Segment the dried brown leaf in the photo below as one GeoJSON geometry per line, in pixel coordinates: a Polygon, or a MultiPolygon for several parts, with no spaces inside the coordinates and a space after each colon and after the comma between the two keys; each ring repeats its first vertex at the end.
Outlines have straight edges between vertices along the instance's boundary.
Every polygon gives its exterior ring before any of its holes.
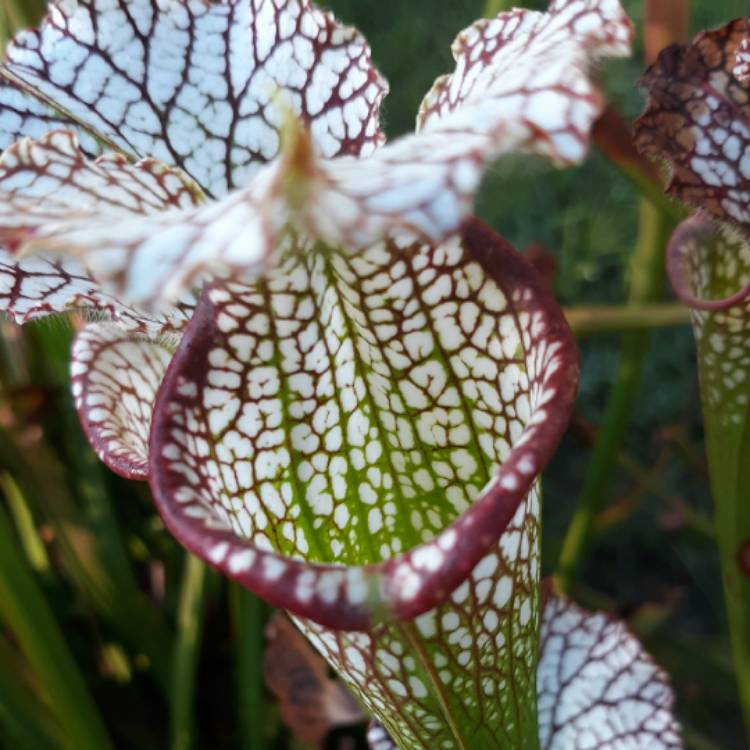
{"type": "Polygon", "coordinates": [[[337,679],[329,677],[325,662],[314,651],[285,615],[277,612],[271,619],[266,629],[267,644],[264,659],[263,672],[267,686],[279,701],[284,721],[298,739],[306,742],[321,743],[333,728],[365,722],[366,717],[346,687],[337,679]]]}

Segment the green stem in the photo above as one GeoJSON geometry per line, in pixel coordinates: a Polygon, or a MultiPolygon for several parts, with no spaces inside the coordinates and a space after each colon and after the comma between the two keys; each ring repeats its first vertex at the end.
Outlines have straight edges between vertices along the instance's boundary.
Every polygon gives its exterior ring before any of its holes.
{"type": "MultiPolygon", "coordinates": [[[[584,485],[575,514],[564,539],[556,581],[561,591],[568,592],[571,584],[581,569],[591,541],[591,531],[594,518],[604,505],[611,476],[636,398],[644,362],[649,348],[650,336],[648,331],[630,331],[623,336],[619,369],[611,392],[601,430],[584,481],[584,485]]],[[[640,210],[639,237],[631,262],[631,287],[628,302],[635,307],[656,301],[661,293],[663,274],[663,251],[672,226],[650,202],[642,200],[640,210]]]]}
{"type": "Polygon", "coordinates": [[[240,747],[244,750],[265,750],[269,746],[265,731],[268,714],[264,693],[262,665],[264,642],[264,630],[268,610],[264,602],[235,583],[230,586],[230,603],[236,647],[237,700],[240,747]]]}
{"type": "Polygon", "coordinates": [[[647,330],[665,327],[689,325],[690,321],[690,311],[683,305],[679,304],[645,305],[571,307],[564,310],[565,316],[574,334],[578,337],[582,337],[601,333],[622,332],[630,330],[647,330]]]}
{"type": "Polygon", "coordinates": [[[749,738],[750,734],[750,461],[750,408],[743,416],[741,423],[736,429],[717,419],[717,414],[704,403],[704,419],[712,492],[714,499],[716,532],[719,549],[734,666],[742,709],[749,738]]]}
{"type": "Polygon", "coordinates": [[[11,530],[5,510],[0,507],[0,616],[12,632],[20,647],[39,678],[47,696],[49,703],[61,726],[65,737],[65,746],[71,750],[101,750],[113,748],[101,718],[55,619],[41,591],[28,568],[11,530]]]}
{"type": "Polygon", "coordinates": [[[206,567],[201,561],[190,553],[186,553],[177,616],[177,632],[173,657],[173,663],[171,701],[171,750],[189,750],[194,744],[195,688],[205,610],[206,592],[206,567]]]}
{"type": "Polygon", "coordinates": [[[48,718],[43,718],[45,710],[33,696],[24,694],[9,675],[0,674],[0,727],[2,731],[2,739],[0,739],[0,747],[29,748],[36,750],[59,750],[62,740],[59,730],[55,733],[46,727],[51,723],[48,718]],[[7,745],[3,745],[3,740],[8,741],[7,745]]]}
{"type": "MultiPolygon", "coordinates": [[[[706,448],[714,507],[714,516],[731,645],[739,696],[749,738],[750,734],[750,460],[750,383],[745,355],[750,344],[750,325],[743,316],[745,312],[742,304],[733,309],[704,315],[696,334],[706,448]]],[[[701,291],[708,298],[721,299],[734,291],[739,280],[748,270],[748,261],[740,256],[738,266],[728,274],[726,260],[709,239],[705,248],[706,260],[701,259],[701,291]]]]}

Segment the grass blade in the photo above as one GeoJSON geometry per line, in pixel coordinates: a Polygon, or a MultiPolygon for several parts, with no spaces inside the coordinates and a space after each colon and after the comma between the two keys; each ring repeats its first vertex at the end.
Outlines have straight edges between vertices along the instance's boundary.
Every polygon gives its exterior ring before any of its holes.
{"type": "Polygon", "coordinates": [[[26,499],[12,476],[8,473],[2,473],[0,477],[0,487],[7,501],[9,510],[13,519],[19,539],[24,551],[28,563],[37,574],[44,577],[50,575],[50,564],[45,547],[37,532],[33,517],[26,499]]]}
{"type": "MultiPolygon", "coordinates": [[[[69,399],[65,398],[55,403],[51,418],[45,425],[45,439],[37,444],[34,451],[19,452],[13,444],[0,447],[16,453],[8,456],[7,465],[24,469],[23,479],[29,486],[28,498],[44,498],[37,509],[37,517],[46,519],[54,529],[64,568],[68,578],[82,598],[103,616],[133,652],[147,656],[151,674],[166,696],[170,686],[170,635],[144,593],[139,589],[114,511],[111,489],[104,469],[86,442],[69,399]]],[[[37,372],[34,379],[45,383],[53,390],[69,391],[68,364],[71,330],[66,324],[62,336],[59,326],[41,325],[26,330],[37,372]]]]}
{"type": "Polygon", "coordinates": [[[0,616],[12,632],[40,681],[54,712],[64,731],[65,746],[71,750],[105,750],[113,747],[101,718],[55,619],[41,591],[28,568],[14,536],[5,510],[0,508],[0,616]]]}
{"type": "Polygon", "coordinates": [[[39,694],[38,687],[23,658],[5,639],[0,639],[0,729],[0,746],[15,750],[19,748],[29,748],[35,750],[59,750],[63,745],[61,727],[42,700],[39,694]]]}

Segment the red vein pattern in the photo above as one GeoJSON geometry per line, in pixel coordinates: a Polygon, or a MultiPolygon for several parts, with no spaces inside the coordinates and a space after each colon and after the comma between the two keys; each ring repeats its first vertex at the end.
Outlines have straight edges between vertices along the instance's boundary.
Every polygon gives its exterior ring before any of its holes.
{"type": "Polygon", "coordinates": [[[383,244],[351,258],[316,248],[302,258],[293,253],[283,268],[255,286],[218,285],[207,290],[169,369],[157,401],[151,438],[151,486],[166,526],[190,549],[273,604],[287,609],[365,702],[406,748],[450,737],[443,712],[446,694],[468,735],[519,738],[534,721],[534,670],[536,659],[539,498],[533,485],[566,424],[577,380],[575,346],[556,305],[518,254],[480,224],[471,223],[462,238],[439,246],[383,244]],[[424,654],[403,666],[400,657],[418,641],[424,654]],[[415,624],[383,624],[387,612],[399,620],[422,615],[415,624]],[[336,633],[326,630],[365,630],[369,633],[336,633]],[[508,678],[516,692],[501,689],[508,678]]]}
{"type": "MultiPolygon", "coordinates": [[[[154,296],[154,284],[161,290],[168,280],[164,278],[165,269],[159,267],[159,257],[154,251],[155,224],[173,226],[183,214],[178,210],[199,205],[203,199],[200,189],[182,173],[148,158],[132,165],[121,155],[109,154],[92,161],[85,158],[78,146],[76,136],[69,131],[53,131],[37,141],[22,139],[3,152],[0,165],[0,241],[7,247],[28,253],[41,250],[43,261],[62,251],[84,257],[88,271],[100,281],[110,282],[103,291],[125,285],[131,290],[129,299],[144,302],[154,296]],[[157,217],[149,222],[144,217],[157,217]]],[[[182,261],[183,273],[191,277],[190,253],[182,261]]],[[[182,290],[186,284],[180,282],[179,289],[187,303],[189,298],[182,290]]],[[[60,272],[73,274],[61,265],[60,272]]],[[[190,251],[200,253],[200,247],[190,251]]]]}
{"type": "MultiPolygon", "coordinates": [[[[152,159],[144,159],[133,165],[121,154],[108,154],[93,161],[86,158],[79,148],[77,137],[70,131],[54,130],[37,140],[22,138],[4,151],[0,160],[0,189],[8,200],[19,199],[19,205],[2,206],[3,223],[9,222],[14,214],[26,215],[31,204],[43,204],[39,210],[47,211],[48,220],[59,220],[69,214],[84,216],[89,212],[104,211],[114,216],[146,215],[168,210],[193,206],[204,201],[199,187],[183,173],[152,159]]],[[[31,232],[35,225],[28,227],[19,219],[19,227],[31,232]]],[[[40,216],[36,223],[46,220],[40,216]]]]}
{"type": "MultiPolygon", "coordinates": [[[[750,30],[750,18],[739,18],[716,30],[698,35],[690,45],[667,48],[643,80],[649,91],[649,105],[637,125],[638,146],[653,158],[664,158],[674,171],[669,190],[698,211],[675,230],[668,248],[668,272],[675,292],[691,309],[697,348],[707,454],[716,509],[717,532],[733,650],[738,664],[750,658],[750,620],[746,609],[750,588],[739,563],[750,529],[746,482],[742,479],[747,461],[747,440],[750,399],[750,164],[750,84],[747,67],[750,30]]],[[[746,691],[739,674],[740,692],[746,691]]]]}
{"type": "Polygon", "coordinates": [[[603,99],[589,78],[590,67],[606,57],[628,56],[633,28],[617,0],[556,0],[547,12],[517,11],[501,14],[495,20],[478,22],[460,34],[452,49],[458,65],[453,75],[441,77],[422,102],[417,133],[381,148],[362,164],[350,158],[318,163],[320,187],[311,192],[306,219],[313,233],[334,246],[363,247],[382,238],[389,231],[404,231],[436,243],[457,230],[470,209],[484,169],[499,157],[512,152],[536,152],[562,167],[580,161],[587,151],[591,126],[603,108],[603,99]]]}
{"type": "Polygon", "coordinates": [[[90,158],[95,158],[101,155],[102,151],[101,145],[94,134],[83,128],[74,120],[47,103],[26,92],[24,88],[0,77],[0,150],[6,149],[21,137],[40,138],[54,130],[69,130],[76,133],[81,143],[84,153],[90,158]]]}
{"type": "Polygon", "coordinates": [[[740,18],[719,29],[699,34],[690,45],[675,45],[663,51],[642,81],[649,90],[649,105],[636,126],[637,145],[650,157],[666,159],[674,171],[669,191],[703,213],[683,222],[671,238],[668,253],[668,271],[675,293],[692,309],[705,409],[726,428],[744,423],[750,394],[746,380],[750,362],[750,346],[747,335],[750,316],[750,155],[750,92],[747,81],[740,81],[734,74],[750,33],[750,19],[740,18]]]}
{"type": "MultiPolygon", "coordinates": [[[[87,161],[87,157],[100,153],[98,145],[86,131],[74,127],[71,120],[58,116],[54,110],[4,82],[0,82],[0,142],[5,149],[0,170],[2,180],[5,246],[17,246],[35,234],[42,215],[52,218],[69,216],[72,206],[78,214],[87,207],[97,206],[96,214],[105,206],[124,215],[137,210],[150,211],[180,204],[197,196],[195,184],[169,172],[152,160],[146,160],[136,167],[129,167],[119,155],[109,155],[96,162],[87,161]],[[38,135],[38,142],[18,139],[38,135]],[[78,137],[85,145],[79,150],[78,137]],[[63,132],[58,127],[74,128],[63,132]]],[[[185,294],[176,307],[156,317],[125,304],[105,290],[82,263],[69,256],[46,253],[18,260],[6,249],[0,249],[0,310],[9,314],[19,323],[74,310],[106,315],[128,330],[144,332],[154,335],[177,332],[187,323],[192,307],[190,297],[185,294]]],[[[105,239],[111,240],[112,231],[109,223],[105,239]]]]}
{"type": "Polygon", "coordinates": [[[22,139],[5,152],[0,163],[0,241],[22,253],[65,254],[81,257],[95,279],[133,304],[160,312],[178,302],[192,304],[192,287],[197,286],[208,269],[219,274],[233,268],[257,270],[273,249],[266,213],[273,213],[272,196],[276,189],[276,166],[272,165],[258,176],[249,190],[237,191],[220,202],[204,203],[201,190],[184,173],[148,158],[131,165],[122,155],[108,154],[93,161],[84,158],[71,131],[53,131],[37,141],[22,139]]]}
{"type": "Polygon", "coordinates": [[[356,30],[339,25],[330,13],[316,9],[309,0],[229,0],[215,3],[202,0],[165,0],[159,3],[98,0],[54,3],[39,30],[22,32],[9,47],[2,74],[11,82],[18,81],[40,99],[54,102],[74,119],[105,139],[110,145],[135,159],[149,156],[184,170],[215,198],[246,183],[259,166],[279,153],[279,130],[288,110],[305,120],[322,155],[367,154],[383,141],[378,122],[379,106],[388,86],[371,64],[369,46],[356,30]]]}
{"type": "Polygon", "coordinates": [[[134,336],[109,323],[90,324],[75,340],[73,388],[84,429],[105,463],[124,476],[148,479],[166,525],[186,547],[277,606],[285,607],[403,749],[523,746],[537,722],[539,476],[568,421],[577,380],[576,350],[558,307],[515,251],[477,222],[463,223],[485,166],[503,153],[532,150],[563,166],[582,158],[602,101],[587,74],[603,57],[627,55],[633,30],[617,0],[553,0],[548,13],[512,12],[468,28],[455,43],[456,73],[438,81],[421,108],[418,133],[384,147],[377,114],[386,89],[363,38],[305,0],[138,0],[58,0],[40,28],[17,36],[0,71],[0,137],[28,128],[37,139],[9,147],[0,166],[0,238],[9,248],[41,252],[40,258],[0,264],[0,298],[24,318],[88,304],[147,335],[134,336]],[[192,311],[191,289],[208,281],[175,355],[159,334],[176,331],[192,311]],[[125,303],[151,310],[185,299],[169,317],[146,316],[111,300],[98,282],[119,290],[125,303]],[[86,270],[53,258],[49,252],[76,254],[86,270]]]}
{"type": "MultiPolygon", "coordinates": [[[[421,131],[382,148],[376,113],[385,88],[369,61],[369,51],[358,33],[336,26],[331,17],[305,4],[260,0],[214,4],[188,0],[169,0],[158,7],[118,4],[99,7],[96,2],[54,6],[40,31],[21,35],[10,49],[5,75],[42,97],[49,97],[111,145],[133,156],[148,154],[162,160],[164,175],[175,175],[175,165],[191,173],[205,193],[222,199],[207,206],[190,206],[134,222],[113,216],[105,202],[101,215],[73,214],[67,220],[9,194],[6,213],[0,217],[0,236],[18,244],[23,238],[13,220],[20,207],[35,227],[33,248],[78,254],[97,280],[108,283],[128,304],[160,312],[208,276],[233,275],[245,282],[271,265],[288,225],[330,245],[356,251],[399,233],[436,243],[456,232],[469,212],[485,167],[500,156],[517,150],[538,152],[561,165],[579,161],[585,153],[591,126],[603,103],[588,76],[589,68],[604,57],[628,54],[632,29],[617,0],[558,0],[547,13],[501,14],[494,22],[469,28],[457,42],[458,71],[437,86],[445,95],[429,94],[421,114],[421,131]],[[207,50],[212,44],[229,55],[230,83],[244,82],[241,95],[226,90],[221,108],[196,83],[223,91],[207,50]],[[185,82],[170,68],[151,69],[172,50],[161,36],[177,28],[185,30],[176,44],[185,82]],[[253,28],[253,50],[264,49],[263,58],[252,61],[235,48],[233,39],[253,28]],[[281,128],[295,114],[302,118],[296,134],[280,152],[281,128]],[[259,153],[236,154],[238,135],[267,143],[259,153]],[[289,95],[292,100],[285,117],[279,102],[289,95]],[[152,34],[148,44],[135,32],[138,27],[152,34]],[[123,77],[126,59],[131,73],[139,82],[123,77]],[[110,28],[118,28],[117,43],[112,42],[110,28]],[[255,112],[246,122],[240,113],[255,112]],[[243,189],[224,194],[238,183],[243,189]]],[[[42,162],[45,176],[56,182],[55,161],[42,162]]],[[[79,151],[81,173],[94,169],[79,151]]]]}
{"type": "MultiPolygon", "coordinates": [[[[680,748],[679,728],[672,715],[674,697],[666,676],[651,660],[638,642],[623,625],[600,614],[589,614],[564,598],[548,595],[542,608],[541,649],[537,671],[540,746],[544,750],[669,750],[680,748]]],[[[396,745],[381,724],[374,722],[367,731],[371,750],[395,750],[396,745]]]]}
{"type": "Polygon", "coordinates": [[[309,621],[297,619],[298,626],[347,683],[359,700],[378,718],[401,748],[476,747],[492,750],[525,746],[528,733],[536,731],[536,712],[534,666],[537,662],[539,541],[539,493],[535,486],[521,505],[493,549],[475,567],[461,585],[442,603],[408,623],[375,625],[368,632],[344,632],[326,630],[309,621]]]}
{"type": "Polygon", "coordinates": [[[721,226],[703,217],[693,217],[680,225],[671,239],[668,249],[668,270],[671,283],[677,294],[691,309],[698,352],[702,391],[706,408],[726,429],[744,424],[750,397],[747,378],[750,366],[750,247],[744,237],[728,226],[721,226]]]}
{"type": "Polygon", "coordinates": [[[538,692],[540,742],[542,750],[674,750],[682,747],[678,726],[672,715],[674,698],[666,676],[643,650],[640,644],[623,625],[602,614],[589,614],[568,600],[550,596],[543,610],[541,636],[541,652],[537,678],[538,692]]]}
{"type": "Polygon", "coordinates": [[[673,45],[662,51],[656,63],[650,67],[640,83],[649,93],[648,107],[635,126],[636,146],[650,158],[665,160],[670,168],[671,176],[668,192],[691,206],[708,212],[717,219],[733,223],[746,234],[750,228],[750,114],[748,84],[733,77],[738,46],[750,33],[750,19],[740,18],[719,29],[702,33],[689,45],[673,45]]]}
{"type": "MultiPolygon", "coordinates": [[[[442,247],[381,245],[353,258],[318,251],[302,257],[292,254],[286,268],[255,286],[218,285],[206,291],[160,394],[153,436],[154,494],[171,523],[216,524],[236,541],[252,537],[256,547],[303,559],[377,562],[403,553],[405,544],[429,543],[483,491],[489,506],[513,505],[500,514],[505,524],[537,474],[552,438],[564,423],[565,414],[546,407],[556,395],[562,407],[573,392],[573,344],[552,302],[520,268],[511,250],[486,230],[472,224],[465,231],[474,252],[455,240],[442,247]],[[408,503],[413,512],[399,513],[399,504],[408,503]],[[500,482],[492,469],[502,462],[500,482]]],[[[421,577],[405,565],[399,570],[390,605],[403,616],[425,606],[413,604],[423,596],[428,603],[440,594],[418,585],[431,570],[453,565],[435,542],[431,553],[442,565],[425,564],[421,577]]],[[[465,574],[483,555],[478,549],[461,564],[465,574]]],[[[221,542],[221,566],[230,567],[229,548],[221,542]]],[[[263,578],[261,566],[248,565],[248,576],[263,578]]],[[[314,610],[302,596],[303,614],[314,610]]],[[[481,546],[486,550],[493,541],[490,533],[481,546]]],[[[369,609],[358,602],[351,614],[369,609]]],[[[207,555],[209,534],[200,550],[207,555]]]]}
{"type": "Polygon", "coordinates": [[[607,57],[629,55],[633,29],[617,0],[553,0],[546,13],[517,9],[490,19],[481,19],[459,34],[451,48],[458,67],[453,74],[439,78],[422,102],[418,120],[420,130],[433,131],[453,112],[468,106],[466,121],[470,121],[488,97],[496,99],[495,105],[512,111],[517,107],[518,141],[560,163],[576,162],[586,154],[591,126],[602,106],[601,96],[594,88],[587,75],[592,62],[607,57]]]}
{"type": "MultiPolygon", "coordinates": [[[[193,171],[205,190],[220,196],[237,183],[246,182],[262,163],[274,157],[279,150],[279,131],[288,111],[302,117],[309,127],[317,149],[324,156],[368,153],[384,140],[378,124],[378,109],[388,86],[370,63],[369,48],[357,31],[338,25],[330,14],[315,9],[308,0],[291,3],[263,0],[206,3],[199,0],[168,0],[162,3],[54,2],[40,30],[19,33],[0,72],[0,147],[6,148],[22,136],[44,139],[48,132],[62,127],[76,133],[81,144],[81,168],[93,169],[82,158],[100,156],[103,143],[136,159],[149,157],[193,171]]],[[[80,253],[93,248],[97,257],[85,257],[85,273],[76,263],[45,255],[45,279],[41,282],[36,264],[2,265],[0,295],[9,303],[5,309],[16,317],[60,312],[81,302],[109,312],[112,306],[98,283],[89,277],[92,266],[134,305],[157,307],[151,296],[157,288],[167,290],[170,304],[190,296],[187,286],[196,280],[209,260],[218,274],[227,264],[221,252],[208,253],[204,245],[220,239],[215,231],[202,232],[207,217],[226,222],[226,211],[217,217],[209,210],[194,218],[193,236],[172,254],[173,265],[162,259],[161,274],[127,274],[132,286],[123,285],[123,260],[143,245],[153,255],[148,239],[168,235],[173,243],[180,230],[166,222],[121,224],[113,232],[111,215],[84,231],[56,237],[57,248],[80,253]],[[131,242],[110,248],[114,238],[129,237],[131,242]],[[28,288],[30,296],[16,294],[19,287],[28,288]],[[180,271],[175,256],[185,261],[180,271]],[[42,297],[46,284],[50,298],[42,297]]],[[[242,228],[234,247],[264,232],[264,219],[253,212],[252,205],[240,217],[241,195],[225,208],[242,228]]],[[[35,224],[44,224],[44,214],[35,215],[35,224]]],[[[185,217],[178,217],[177,226],[190,224],[185,217]]]]}
{"type": "Polygon", "coordinates": [[[72,355],[72,390],[81,423],[91,444],[103,462],[112,470],[128,479],[146,479],[148,474],[148,440],[155,398],[172,355],[172,349],[163,343],[134,335],[111,323],[97,323],[86,326],[75,338],[72,355]]]}
{"type": "Polygon", "coordinates": [[[191,311],[189,305],[174,310],[164,317],[152,317],[123,304],[102,289],[78,262],[69,258],[61,259],[33,256],[18,262],[8,252],[0,250],[0,311],[11,314],[16,323],[22,324],[51,315],[75,311],[98,316],[103,315],[117,322],[123,329],[153,335],[176,335],[188,322],[191,311]]]}

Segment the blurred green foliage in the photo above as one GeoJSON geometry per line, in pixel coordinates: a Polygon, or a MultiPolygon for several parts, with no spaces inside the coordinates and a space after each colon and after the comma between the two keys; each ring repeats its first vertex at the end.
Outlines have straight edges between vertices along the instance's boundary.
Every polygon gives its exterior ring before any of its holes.
{"type": "MultiPolygon", "coordinates": [[[[70,738],[86,723],[91,747],[106,747],[95,739],[99,721],[117,748],[144,750],[171,747],[268,749],[290,747],[273,702],[263,692],[260,664],[265,606],[191,562],[161,526],[144,485],[125,482],[102,468],[88,448],[73,414],[67,374],[71,327],[58,320],[18,329],[6,323],[0,354],[0,531],[0,565],[18,568],[16,592],[0,588],[0,747],[15,750],[86,747],[70,738]],[[63,725],[58,710],[79,712],[63,725]],[[39,654],[28,642],[41,639],[39,654]]],[[[585,605],[603,607],[626,618],[674,680],[689,748],[739,750],[744,744],[730,660],[703,447],[693,345],[687,326],[654,333],[627,432],[608,483],[605,509],[595,520],[591,549],[575,594],[585,605]]],[[[520,248],[541,244],[556,262],[554,288],[564,305],[625,302],[629,285],[626,269],[637,238],[639,197],[631,184],[600,154],[594,153],[581,168],[558,173],[540,162],[505,161],[491,171],[482,193],[477,212],[520,248]]],[[[411,130],[420,99],[435,77],[453,68],[448,46],[457,32],[483,13],[484,0],[377,0],[330,0],[327,4],[343,20],[359,27],[371,42],[375,62],[392,84],[385,106],[385,126],[390,137],[411,130]]],[[[545,571],[552,574],[578,496],[618,363],[621,337],[615,332],[582,341],[582,382],[577,414],[546,480],[543,543],[545,571]]],[[[603,73],[611,100],[629,119],[638,115],[643,99],[633,85],[643,69],[640,37],[632,60],[610,64],[603,73]]],[[[748,10],[742,0],[692,0],[693,30],[717,25],[748,10]]],[[[2,0],[3,31],[31,20],[39,6],[24,0],[2,0]]],[[[642,2],[627,0],[624,4],[641,30],[642,2]]]]}

